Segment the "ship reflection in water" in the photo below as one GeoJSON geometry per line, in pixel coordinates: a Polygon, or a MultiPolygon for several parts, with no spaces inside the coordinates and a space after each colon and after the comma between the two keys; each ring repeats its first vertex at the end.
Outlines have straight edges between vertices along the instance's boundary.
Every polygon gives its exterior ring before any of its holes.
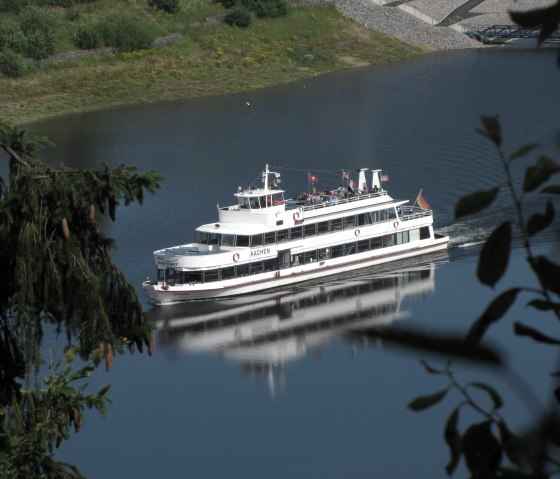
{"type": "Polygon", "coordinates": [[[272,390],[286,363],[303,357],[310,351],[317,353],[321,346],[346,333],[364,328],[383,327],[410,315],[410,311],[402,307],[403,300],[425,296],[434,290],[435,263],[447,259],[447,253],[440,253],[430,262],[380,274],[365,270],[358,275],[339,277],[337,281],[331,281],[263,294],[252,295],[221,301],[192,302],[155,308],[147,314],[159,329],[158,342],[160,347],[192,353],[218,352],[227,358],[240,362],[247,373],[258,376],[266,375],[272,390]]]}

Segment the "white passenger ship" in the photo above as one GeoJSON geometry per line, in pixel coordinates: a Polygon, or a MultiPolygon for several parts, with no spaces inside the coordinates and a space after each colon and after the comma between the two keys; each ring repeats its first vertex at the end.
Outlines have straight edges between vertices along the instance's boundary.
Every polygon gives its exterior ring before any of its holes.
{"type": "Polygon", "coordinates": [[[350,193],[345,189],[298,200],[285,200],[284,191],[278,187],[280,174],[270,171],[266,164],[261,187],[241,189],[236,193],[237,203],[226,207],[218,207],[218,221],[200,226],[195,230],[195,242],[154,251],[157,268],[157,280],[146,279],[142,286],[155,304],[167,304],[184,301],[220,298],[244,294],[335,274],[445,249],[450,237],[433,232],[433,211],[406,204],[409,200],[394,200],[382,186],[381,170],[360,169],[358,183],[361,192],[350,193]],[[371,184],[367,185],[366,176],[371,172],[371,184]]]}

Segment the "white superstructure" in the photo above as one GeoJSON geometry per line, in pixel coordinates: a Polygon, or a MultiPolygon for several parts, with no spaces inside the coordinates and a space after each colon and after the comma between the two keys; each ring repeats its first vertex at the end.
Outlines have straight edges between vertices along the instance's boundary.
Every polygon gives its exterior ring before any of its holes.
{"type": "Polygon", "coordinates": [[[163,304],[194,300],[218,298],[249,293],[392,261],[447,248],[449,237],[434,233],[432,211],[406,205],[409,200],[394,200],[382,187],[380,170],[359,169],[358,185],[355,190],[342,189],[298,200],[285,200],[285,191],[279,188],[280,173],[270,171],[267,164],[262,176],[262,187],[242,189],[235,193],[237,204],[218,208],[218,221],[200,226],[195,230],[195,242],[154,251],[158,280],[146,280],[142,286],[154,303],[163,304]],[[366,175],[371,172],[371,184],[367,184],[366,175]]]}

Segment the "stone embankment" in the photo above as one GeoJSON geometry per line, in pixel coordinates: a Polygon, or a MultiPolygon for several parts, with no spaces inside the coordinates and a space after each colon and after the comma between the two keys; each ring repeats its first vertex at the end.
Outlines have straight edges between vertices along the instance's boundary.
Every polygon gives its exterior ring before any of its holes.
{"type": "Polygon", "coordinates": [[[508,12],[512,10],[523,11],[550,5],[553,0],[398,0],[394,1],[384,0],[335,0],[336,9],[364,26],[409,43],[435,49],[450,49],[481,48],[482,44],[462,33],[474,29],[482,29],[497,24],[512,24],[508,12]]]}

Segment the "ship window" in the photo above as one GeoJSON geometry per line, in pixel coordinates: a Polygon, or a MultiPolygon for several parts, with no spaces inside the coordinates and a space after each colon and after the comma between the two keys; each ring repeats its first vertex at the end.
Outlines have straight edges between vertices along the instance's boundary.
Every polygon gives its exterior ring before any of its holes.
{"type": "Polygon", "coordinates": [[[265,242],[266,245],[273,244],[276,242],[276,234],[273,230],[273,232],[268,232],[264,234],[264,238],[265,242]]]}
{"type": "Polygon", "coordinates": [[[205,232],[195,231],[195,242],[199,243],[200,244],[208,244],[208,233],[205,232]]]}
{"type": "Polygon", "coordinates": [[[396,212],[394,208],[393,208],[386,210],[388,211],[388,215],[389,219],[395,219],[397,216],[396,212]]]}
{"type": "Polygon", "coordinates": [[[330,258],[330,252],[329,248],[318,249],[318,254],[319,260],[324,260],[330,258]]]}
{"type": "Polygon", "coordinates": [[[395,234],[391,234],[383,237],[383,247],[392,246],[395,244],[395,234]]]}
{"type": "Polygon", "coordinates": [[[302,253],[298,254],[292,255],[291,260],[292,266],[299,266],[297,265],[303,264],[303,254],[302,253]]]}
{"type": "Polygon", "coordinates": [[[397,244],[401,244],[408,243],[409,241],[409,232],[407,231],[403,232],[396,233],[396,242],[397,244]]]}
{"type": "Polygon", "coordinates": [[[204,282],[211,282],[218,281],[219,279],[219,271],[218,269],[214,269],[212,270],[208,270],[204,272],[204,282]]]}
{"type": "Polygon", "coordinates": [[[292,240],[302,238],[302,233],[303,231],[301,226],[299,226],[290,229],[290,236],[292,240]]]}
{"type": "Polygon", "coordinates": [[[252,247],[261,246],[263,245],[263,236],[262,234],[259,234],[251,236],[251,245],[252,247]]]}
{"type": "Polygon", "coordinates": [[[387,210],[383,210],[379,211],[379,221],[386,221],[387,219],[387,210]]]}
{"type": "Polygon", "coordinates": [[[371,241],[371,249],[383,248],[383,238],[379,237],[380,238],[372,238],[371,241]]]}
{"type": "Polygon", "coordinates": [[[221,237],[221,245],[224,246],[234,246],[234,235],[228,234],[223,234],[221,237]]]}
{"type": "Polygon", "coordinates": [[[430,236],[430,230],[428,226],[420,228],[420,239],[428,239],[432,236],[430,236]]]}
{"type": "Polygon", "coordinates": [[[342,230],[342,220],[340,217],[339,219],[335,219],[331,221],[331,231],[338,231],[342,230]]]}
{"type": "Polygon", "coordinates": [[[356,244],[354,241],[353,243],[349,243],[344,245],[344,255],[348,255],[355,254],[356,252],[356,244]]]}
{"type": "Polygon", "coordinates": [[[371,220],[370,215],[366,213],[362,213],[357,215],[357,222],[358,226],[362,226],[368,224],[370,224],[371,220]]]}
{"type": "Polygon", "coordinates": [[[227,268],[222,268],[221,271],[221,279],[223,280],[230,279],[235,277],[235,272],[234,267],[229,267],[227,268]]]}
{"type": "Polygon", "coordinates": [[[288,229],[284,229],[277,232],[277,239],[278,243],[287,241],[289,236],[289,231],[288,229]]]}
{"type": "Polygon", "coordinates": [[[200,272],[187,272],[185,278],[185,283],[192,284],[197,283],[201,283],[202,281],[202,273],[200,272]]]}
{"type": "Polygon", "coordinates": [[[353,215],[345,218],[344,219],[344,229],[350,229],[355,227],[356,225],[356,217],[353,215]]]}
{"type": "Polygon", "coordinates": [[[208,236],[208,245],[218,245],[219,243],[219,239],[220,235],[216,233],[210,233],[208,236]]]}
{"type": "Polygon", "coordinates": [[[263,263],[263,267],[265,272],[275,271],[277,268],[277,263],[276,258],[274,258],[272,259],[264,260],[263,263]]]}
{"type": "Polygon", "coordinates": [[[248,198],[244,197],[240,197],[239,200],[239,202],[240,208],[249,209],[249,202],[248,198]]]}
{"type": "Polygon", "coordinates": [[[262,261],[258,261],[258,262],[251,263],[251,274],[255,274],[262,273],[263,271],[263,266],[262,261]]]}
{"type": "Polygon", "coordinates": [[[245,263],[247,264],[242,264],[237,266],[236,269],[236,275],[239,276],[247,276],[249,273],[249,264],[245,263]]]}
{"type": "MultiPolygon", "coordinates": [[[[167,268],[165,271],[165,280],[169,285],[174,286],[176,282],[176,277],[178,272],[173,268],[167,268]]],[[[180,272],[179,275],[180,277],[180,272]]]]}
{"type": "Polygon", "coordinates": [[[308,251],[304,253],[304,263],[308,263],[315,262],[317,259],[317,251],[315,250],[311,251],[308,251]]]}
{"type": "Polygon", "coordinates": [[[360,252],[369,251],[370,247],[370,240],[368,239],[364,240],[362,240],[358,242],[358,252],[360,252]]]}
{"type": "Polygon", "coordinates": [[[380,221],[380,218],[379,211],[373,211],[375,212],[371,212],[372,223],[376,223],[380,221]]]}
{"type": "Polygon", "coordinates": [[[383,241],[382,237],[378,237],[376,238],[372,238],[371,241],[371,249],[377,249],[383,247],[383,241]]]}
{"type": "Polygon", "coordinates": [[[324,234],[329,232],[329,222],[327,221],[323,222],[318,223],[318,234],[324,234]]]}
{"type": "Polygon", "coordinates": [[[249,198],[249,202],[251,210],[252,209],[259,209],[259,203],[258,198],[249,198]]]}
{"type": "Polygon", "coordinates": [[[344,255],[344,245],[337,245],[332,247],[332,257],[335,258],[340,257],[344,255]]]}
{"type": "Polygon", "coordinates": [[[266,202],[266,197],[262,196],[263,197],[259,197],[259,201],[260,205],[261,208],[265,208],[267,207],[266,202]]]}
{"type": "Polygon", "coordinates": [[[311,223],[313,224],[306,224],[304,227],[304,233],[305,237],[313,236],[316,235],[316,223],[311,223]]]}
{"type": "Polygon", "coordinates": [[[158,282],[164,281],[165,277],[165,270],[163,269],[159,269],[158,267],[157,272],[157,278],[158,282]]]}
{"type": "Polygon", "coordinates": [[[237,235],[236,242],[236,246],[241,247],[248,247],[249,245],[249,236],[243,235],[237,235]]]}

